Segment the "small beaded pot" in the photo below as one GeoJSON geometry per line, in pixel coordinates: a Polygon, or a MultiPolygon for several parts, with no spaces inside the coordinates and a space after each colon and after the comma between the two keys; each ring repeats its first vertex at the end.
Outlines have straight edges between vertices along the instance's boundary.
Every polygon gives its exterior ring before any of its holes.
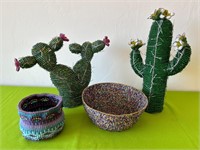
{"type": "Polygon", "coordinates": [[[100,83],[88,87],[83,91],[82,95],[82,99],[84,107],[89,117],[95,125],[102,129],[110,131],[122,131],[128,129],[133,126],[134,123],[136,123],[139,117],[143,112],[147,106],[148,102],[147,97],[140,91],[130,86],[125,85],[117,83],[100,83]]]}
{"type": "Polygon", "coordinates": [[[18,111],[20,118],[20,129],[22,133],[23,136],[27,139],[36,141],[51,138],[58,134],[63,129],[64,125],[64,114],[62,108],[62,98],[59,96],[51,94],[35,94],[24,98],[19,102],[18,107],[18,111]]]}

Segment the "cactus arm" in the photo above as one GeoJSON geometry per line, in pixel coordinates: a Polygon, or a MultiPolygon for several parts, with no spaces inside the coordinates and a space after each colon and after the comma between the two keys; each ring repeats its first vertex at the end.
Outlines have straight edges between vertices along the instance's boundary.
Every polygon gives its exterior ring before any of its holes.
{"type": "Polygon", "coordinates": [[[63,41],[69,41],[69,39],[65,36],[66,35],[61,33],[59,37],[55,37],[50,41],[49,46],[53,51],[58,51],[63,45],[63,41]]]}
{"type": "Polygon", "coordinates": [[[79,60],[74,66],[73,69],[77,76],[81,85],[84,87],[88,86],[89,83],[91,79],[91,66],[90,62],[85,59],[83,59],[79,60]]]}
{"type": "Polygon", "coordinates": [[[106,35],[103,40],[96,40],[96,41],[91,43],[89,42],[85,42],[81,45],[74,43],[69,45],[69,48],[72,53],[77,53],[75,54],[81,53],[82,59],[80,60],[74,65],[73,70],[76,74],[79,80],[80,85],[84,88],[88,85],[91,79],[91,65],[90,61],[92,60],[94,53],[97,53],[101,51],[106,47],[104,46],[109,46],[110,41],[106,35]]]}
{"type": "Polygon", "coordinates": [[[32,54],[36,59],[39,66],[48,71],[51,71],[55,66],[57,62],[56,56],[54,52],[49,46],[50,45],[48,45],[44,43],[38,43],[34,45],[32,49],[32,54]]]}
{"type": "Polygon", "coordinates": [[[82,87],[86,87],[89,83],[91,78],[91,67],[90,60],[92,59],[93,55],[92,46],[90,42],[86,42],[81,46],[80,44],[74,43],[70,44],[69,46],[69,50],[73,53],[77,54],[81,53],[82,59],[80,60],[74,65],[73,70],[75,72],[79,82],[82,87]]]}
{"type": "Polygon", "coordinates": [[[94,54],[92,50],[92,44],[89,42],[84,42],[82,45],[83,48],[81,54],[82,58],[87,59],[88,61],[92,61],[90,60],[92,59],[94,54]]]}
{"type": "Polygon", "coordinates": [[[106,35],[103,40],[98,40],[92,43],[92,51],[95,53],[99,52],[104,49],[105,46],[109,46],[110,44],[110,40],[106,35]]]}
{"type": "Polygon", "coordinates": [[[91,65],[89,61],[90,60],[92,59],[93,55],[92,49],[91,47],[91,43],[89,42],[85,42],[82,47],[81,45],[77,43],[73,43],[69,45],[69,50],[73,53],[77,54],[81,53],[82,59],[80,60],[74,65],[73,70],[75,72],[79,82],[82,87],[86,87],[89,83],[91,78],[91,65]]]}
{"type": "Polygon", "coordinates": [[[176,55],[169,63],[167,70],[167,72],[169,76],[177,74],[177,73],[182,71],[186,66],[189,63],[191,54],[191,47],[188,45],[184,47],[176,53],[176,55]]]}
{"type": "Polygon", "coordinates": [[[21,68],[30,68],[34,66],[37,62],[34,56],[25,56],[27,57],[23,57],[19,59],[19,64],[21,68]]]}
{"type": "Polygon", "coordinates": [[[77,54],[81,53],[82,49],[83,49],[81,45],[77,43],[73,43],[69,45],[69,50],[73,53],[77,54]]]}
{"type": "Polygon", "coordinates": [[[144,67],[143,61],[139,50],[137,50],[133,49],[130,55],[131,59],[131,65],[133,69],[138,76],[143,77],[143,73],[144,67]]]}
{"type": "Polygon", "coordinates": [[[49,45],[52,50],[57,51],[63,46],[63,41],[60,37],[56,37],[54,38],[50,41],[49,45]]]}
{"type": "Polygon", "coordinates": [[[92,49],[94,53],[100,52],[100,51],[104,49],[105,45],[105,43],[103,41],[99,40],[98,40],[92,43],[92,49]]]}
{"type": "Polygon", "coordinates": [[[140,53],[139,48],[145,44],[140,40],[134,40],[136,41],[131,41],[130,43],[132,51],[131,50],[130,59],[131,57],[130,62],[132,67],[136,74],[140,76],[141,77],[143,77],[143,73],[145,65],[144,64],[140,53]]]}

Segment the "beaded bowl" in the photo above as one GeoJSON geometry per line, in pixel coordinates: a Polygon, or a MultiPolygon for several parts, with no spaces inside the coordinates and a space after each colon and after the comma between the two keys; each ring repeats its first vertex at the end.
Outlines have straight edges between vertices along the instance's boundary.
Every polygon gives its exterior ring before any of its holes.
{"type": "Polygon", "coordinates": [[[36,141],[39,140],[51,138],[58,134],[63,128],[64,126],[64,114],[62,108],[62,98],[59,96],[51,94],[35,94],[24,98],[19,102],[18,107],[18,111],[20,118],[20,129],[22,133],[23,136],[27,139],[36,141]]]}
{"type": "Polygon", "coordinates": [[[84,107],[89,117],[95,125],[102,129],[112,131],[122,131],[127,129],[133,126],[134,123],[136,123],[139,117],[143,112],[147,106],[148,102],[147,97],[140,91],[130,86],[125,85],[116,83],[98,83],[100,84],[95,84],[84,89],[83,93],[82,94],[82,99],[84,107]]]}

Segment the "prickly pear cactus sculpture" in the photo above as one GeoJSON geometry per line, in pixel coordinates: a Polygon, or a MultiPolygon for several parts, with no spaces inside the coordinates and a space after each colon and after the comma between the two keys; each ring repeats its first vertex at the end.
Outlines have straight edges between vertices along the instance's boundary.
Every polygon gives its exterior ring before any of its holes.
{"type": "Polygon", "coordinates": [[[173,44],[177,52],[174,58],[170,61],[170,54],[173,30],[173,26],[170,20],[169,20],[174,14],[169,13],[167,10],[160,8],[154,12],[150,17],[150,19],[154,20],[152,24],[148,39],[145,64],[144,64],[140,53],[139,48],[145,44],[140,40],[131,41],[130,43],[132,51],[130,55],[131,59],[131,65],[136,74],[143,78],[143,91],[147,97],[149,102],[147,109],[146,107],[146,112],[152,113],[157,112],[161,112],[163,109],[164,99],[168,76],[171,76],[183,70],[188,63],[190,59],[191,49],[184,34],[182,35],[178,35],[177,38],[173,44]]]}
{"type": "Polygon", "coordinates": [[[63,106],[70,108],[75,107],[82,104],[81,97],[82,92],[85,87],[87,87],[91,79],[91,61],[94,54],[103,50],[105,46],[109,46],[110,40],[106,37],[102,40],[98,40],[92,43],[90,42],[84,42],[82,45],[75,43],[69,45],[69,50],[73,53],[81,55],[81,59],[71,68],[67,66],[61,64],[57,64],[57,61],[55,53],[57,51],[62,47],[64,41],[69,41],[67,37],[63,34],[59,34],[61,35],[52,39],[49,44],[42,43],[38,43],[32,47],[32,56],[28,56],[20,58],[19,60],[15,59],[15,64],[17,72],[22,68],[28,68],[32,67],[37,64],[44,69],[50,72],[50,77],[53,83],[58,90],[63,99],[63,106]]]}

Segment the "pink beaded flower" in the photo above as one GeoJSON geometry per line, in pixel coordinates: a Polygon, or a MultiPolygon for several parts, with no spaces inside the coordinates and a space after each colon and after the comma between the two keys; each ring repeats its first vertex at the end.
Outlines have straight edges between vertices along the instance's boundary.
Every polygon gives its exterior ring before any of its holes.
{"type": "Polygon", "coordinates": [[[110,41],[106,35],[105,38],[104,37],[103,41],[107,47],[108,45],[109,47],[110,43],[109,45],[110,41]]]}
{"type": "Polygon", "coordinates": [[[16,71],[19,71],[20,69],[20,65],[19,61],[15,58],[14,60],[16,68],[16,71]]]}
{"type": "Polygon", "coordinates": [[[64,41],[69,41],[69,39],[64,35],[66,34],[60,33],[60,38],[64,41]]]}

